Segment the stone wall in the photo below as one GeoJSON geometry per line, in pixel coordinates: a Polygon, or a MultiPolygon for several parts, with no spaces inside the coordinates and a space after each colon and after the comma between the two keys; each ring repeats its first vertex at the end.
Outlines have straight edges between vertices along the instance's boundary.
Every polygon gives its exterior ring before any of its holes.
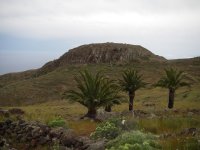
{"type": "MultiPolygon", "coordinates": [[[[45,146],[50,148],[50,149],[55,146],[59,147],[59,149],[63,149],[70,148],[80,150],[90,150],[92,145],[94,147],[95,143],[99,144],[99,142],[97,142],[91,140],[87,137],[82,137],[78,136],[70,129],[65,129],[61,127],[57,128],[51,128],[48,126],[38,122],[26,122],[23,120],[13,121],[9,119],[8,119],[3,122],[0,122],[0,149],[5,148],[9,149],[17,144],[19,144],[23,145],[24,149],[34,149],[39,146],[45,146]]],[[[96,149],[104,149],[104,142],[101,142],[100,147],[96,149]]]]}

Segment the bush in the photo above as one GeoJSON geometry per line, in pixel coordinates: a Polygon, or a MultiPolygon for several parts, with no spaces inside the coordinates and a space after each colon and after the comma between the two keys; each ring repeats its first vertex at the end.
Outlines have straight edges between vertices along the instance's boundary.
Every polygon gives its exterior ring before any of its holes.
{"type": "Polygon", "coordinates": [[[122,125],[124,131],[125,130],[129,130],[127,131],[133,130],[137,130],[139,128],[138,121],[134,118],[130,118],[126,120],[125,121],[123,127],[122,125]]]}
{"type": "Polygon", "coordinates": [[[157,137],[156,136],[149,133],[147,133],[147,134],[140,131],[132,131],[130,132],[126,132],[114,139],[107,143],[107,150],[116,150],[114,149],[123,150],[145,150],[160,149],[161,147],[156,141],[157,137]]]}
{"type": "Polygon", "coordinates": [[[115,125],[115,126],[121,128],[122,126],[122,119],[117,117],[113,117],[115,118],[111,118],[106,121],[112,123],[115,125]]]}
{"type": "Polygon", "coordinates": [[[48,122],[48,125],[51,127],[66,127],[66,124],[64,119],[60,118],[57,118],[53,120],[48,122]]]}
{"type": "Polygon", "coordinates": [[[96,128],[95,133],[94,131],[91,135],[92,138],[97,139],[101,138],[112,139],[116,137],[120,134],[121,129],[117,127],[114,123],[108,121],[104,123],[102,123],[96,128]]]}

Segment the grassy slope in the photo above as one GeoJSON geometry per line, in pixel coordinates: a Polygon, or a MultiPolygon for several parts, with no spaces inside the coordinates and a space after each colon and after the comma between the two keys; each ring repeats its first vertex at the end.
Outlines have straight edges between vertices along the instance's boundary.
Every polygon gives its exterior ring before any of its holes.
{"type": "MultiPolygon", "coordinates": [[[[200,70],[200,64],[193,65],[189,64],[188,63],[186,68],[184,63],[177,63],[173,62],[172,64],[168,64],[146,63],[141,64],[141,63],[133,65],[110,65],[106,64],[96,65],[80,65],[68,66],[60,68],[54,71],[44,75],[38,77],[24,78],[19,79],[19,77],[15,79],[12,78],[11,82],[9,82],[9,78],[0,78],[1,82],[0,93],[0,105],[9,105],[13,106],[18,105],[31,104],[49,101],[56,100],[60,99],[64,91],[75,87],[75,83],[73,79],[75,74],[77,76],[78,71],[82,70],[87,69],[95,73],[98,70],[103,70],[108,77],[118,79],[121,77],[121,73],[125,68],[134,67],[138,69],[144,76],[145,81],[150,83],[154,83],[160,78],[163,73],[163,69],[167,66],[175,66],[187,72],[191,78],[195,80],[195,82],[199,82],[200,70]]],[[[148,94],[149,90],[148,90],[146,95],[152,96],[148,94]]],[[[151,89],[154,87],[147,87],[151,89]]]]}
{"type": "MultiPolygon", "coordinates": [[[[128,67],[135,67],[141,71],[144,75],[145,80],[150,83],[153,83],[157,81],[163,73],[163,69],[168,65],[154,64],[147,64],[127,65],[129,66],[121,65],[115,66],[105,65],[100,65],[69,66],[64,68],[60,68],[50,73],[36,78],[26,79],[20,81],[16,81],[9,84],[0,89],[1,104],[12,104],[15,108],[16,104],[22,105],[19,107],[26,111],[24,118],[27,120],[37,120],[46,123],[58,117],[64,118],[69,127],[75,129],[76,132],[81,135],[89,135],[93,130],[94,132],[97,123],[87,120],[79,120],[78,118],[87,112],[86,108],[76,103],[72,104],[67,101],[60,100],[63,91],[76,87],[72,77],[80,70],[87,69],[93,72],[99,70],[103,70],[108,76],[116,79],[120,78],[120,72],[128,67]],[[26,104],[30,104],[35,103],[34,105],[23,105],[26,104]],[[1,99],[4,95],[5,99],[1,99]]],[[[172,111],[165,111],[167,104],[168,91],[165,89],[150,87],[137,91],[134,106],[135,110],[142,110],[155,114],[158,112],[162,115],[170,114],[170,118],[162,119],[157,118],[153,119],[139,119],[140,128],[148,132],[152,132],[156,134],[171,133],[178,131],[180,131],[185,128],[194,127],[200,128],[200,119],[198,115],[189,116],[185,113],[177,115],[172,111]],[[155,106],[149,107],[145,106],[146,103],[156,104],[155,106]]],[[[175,101],[175,109],[181,112],[185,112],[188,109],[200,109],[200,69],[200,64],[182,63],[173,62],[172,65],[177,67],[189,74],[192,79],[197,82],[190,89],[186,88],[182,88],[177,91],[175,101]]],[[[181,142],[176,139],[169,139],[169,141],[161,141],[165,148],[163,149],[171,149],[170,147],[176,148],[175,147],[183,145],[181,142]]],[[[120,105],[114,107],[112,111],[118,111],[120,112],[128,110],[128,103],[126,101],[120,105]]],[[[124,93],[125,97],[126,93],[124,93]]]]}

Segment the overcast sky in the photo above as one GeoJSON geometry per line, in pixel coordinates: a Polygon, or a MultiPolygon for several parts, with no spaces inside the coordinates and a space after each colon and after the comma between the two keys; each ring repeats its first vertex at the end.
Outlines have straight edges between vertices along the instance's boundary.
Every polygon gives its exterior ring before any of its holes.
{"type": "Polygon", "coordinates": [[[169,59],[180,58],[186,58],[200,56],[200,0],[0,0],[0,74],[19,71],[41,67],[46,62],[57,58],[70,49],[83,44],[109,42],[117,42],[141,45],[154,53],[165,57],[169,59]]]}

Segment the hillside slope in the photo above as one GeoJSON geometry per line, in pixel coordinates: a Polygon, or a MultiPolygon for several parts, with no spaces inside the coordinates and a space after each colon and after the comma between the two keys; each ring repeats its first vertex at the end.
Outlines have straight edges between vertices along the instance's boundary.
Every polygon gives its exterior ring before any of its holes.
{"type": "MultiPolygon", "coordinates": [[[[158,56],[145,49],[140,46],[136,46],[125,44],[116,44],[111,43],[111,45],[116,45],[119,49],[114,51],[113,47],[108,47],[109,43],[105,43],[103,44],[94,44],[81,46],[71,50],[56,60],[48,63],[41,68],[40,69],[28,71],[20,73],[10,74],[0,76],[0,105],[20,105],[38,103],[48,101],[52,101],[61,99],[63,92],[70,89],[75,88],[74,75],[77,75],[78,72],[82,70],[87,69],[92,72],[100,70],[104,71],[105,74],[111,78],[117,79],[121,78],[121,73],[124,69],[128,68],[133,67],[139,70],[144,76],[145,81],[150,83],[154,83],[160,78],[163,73],[163,69],[169,66],[173,66],[185,71],[187,73],[199,84],[200,78],[200,59],[198,58],[166,61],[163,57],[158,56]],[[129,54],[133,54],[130,59],[128,59],[129,54]],[[128,47],[132,47],[132,49],[128,49],[128,47]],[[106,46],[107,50],[103,48],[106,46]],[[87,47],[92,47],[91,49],[87,47]],[[127,63],[126,60],[129,60],[127,63]]],[[[199,88],[194,90],[200,90],[199,88]]]]}

